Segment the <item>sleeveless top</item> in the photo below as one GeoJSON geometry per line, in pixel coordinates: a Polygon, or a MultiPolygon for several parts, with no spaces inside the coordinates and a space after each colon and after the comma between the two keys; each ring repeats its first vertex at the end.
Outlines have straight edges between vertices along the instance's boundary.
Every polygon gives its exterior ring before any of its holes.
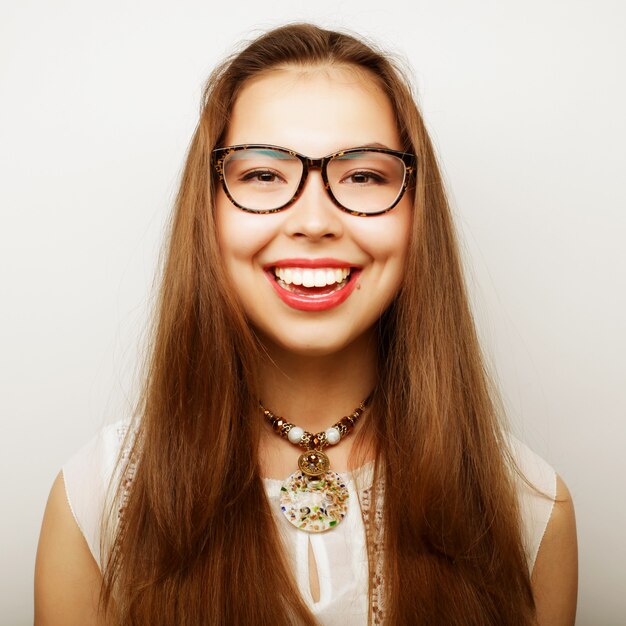
{"type": "MultiPolygon", "coordinates": [[[[370,504],[372,493],[373,462],[344,475],[350,495],[348,512],[344,520],[334,529],[321,533],[306,533],[293,526],[281,512],[279,501],[282,480],[263,478],[265,489],[301,595],[320,624],[324,626],[366,625],[370,608],[368,602],[368,564],[363,520],[370,504]],[[309,542],[314,556],[319,582],[319,599],[314,601],[309,584],[309,542]]],[[[110,482],[120,480],[115,472],[118,456],[123,460],[128,453],[123,447],[129,427],[127,422],[121,421],[104,428],[63,466],[66,496],[73,515],[97,564],[101,566],[100,543],[100,526],[108,502],[110,482]]],[[[511,453],[517,466],[536,491],[515,473],[515,483],[521,512],[523,539],[528,567],[531,572],[552,511],[556,490],[556,475],[552,467],[517,439],[509,435],[511,453]]],[[[383,582],[379,573],[374,572],[373,624],[382,624],[384,620],[381,591],[376,585],[383,582]]]]}

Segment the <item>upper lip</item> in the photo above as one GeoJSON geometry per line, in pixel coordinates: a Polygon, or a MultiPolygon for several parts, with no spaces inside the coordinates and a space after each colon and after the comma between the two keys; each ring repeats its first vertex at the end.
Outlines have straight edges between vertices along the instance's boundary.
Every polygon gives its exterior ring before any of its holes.
{"type": "Polygon", "coordinates": [[[281,259],[265,265],[263,269],[268,270],[278,267],[319,268],[359,268],[360,266],[354,264],[343,260],[332,258],[318,258],[314,259],[300,258],[290,258],[288,259],[281,259]]]}

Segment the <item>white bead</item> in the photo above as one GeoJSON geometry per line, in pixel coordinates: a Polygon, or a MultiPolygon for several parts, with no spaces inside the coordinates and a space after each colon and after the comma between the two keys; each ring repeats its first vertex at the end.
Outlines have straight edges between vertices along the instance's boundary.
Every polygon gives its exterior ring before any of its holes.
{"type": "Polygon", "coordinates": [[[294,444],[298,444],[302,438],[304,434],[303,428],[295,426],[289,430],[288,435],[288,440],[294,444]]]}
{"type": "Polygon", "coordinates": [[[331,445],[338,443],[341,437],[339,432],[337,428],[330,428],[325,431],[326,437],[327,442],[331,445]]]}

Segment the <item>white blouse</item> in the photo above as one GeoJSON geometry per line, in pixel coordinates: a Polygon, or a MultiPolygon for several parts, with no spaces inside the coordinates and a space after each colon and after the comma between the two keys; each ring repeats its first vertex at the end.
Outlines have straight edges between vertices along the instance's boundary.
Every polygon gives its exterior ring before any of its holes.
{"type": "MultiPolygon", "coordinates": [[[[367,625],[368,611],[368,565],[365,540],[365,531],[358,498],[367,504],[372,481],[373,467],[371,463],[343,476],[350,494],[348,512],[342,523],[332,530],[321,533],[309,533],[299,530],[289,522],[281,512],[279,501],[281,480],[264,479],[265,488],[290,560],[298,587],[305,601],[319,622],[325,626],[367,625]],[[319,598],[314,602],[309,581],[309,542],[315,561],[319,583],[319,598]]],[[[96,562],[100,565],[100,532],[101,520],[105,510],[111,481],[119,479],[114,474],[117,460],[128,429],[128,422],[119,422],[104,428],[62,468],[67,498],[70,508],[96,562]]],[[[510,447],[517,465],[532,485],[549,497],[542,496],[530,487],[519,477],[515,477],[522,518],[524,543],[529,571],[532,571],[539,547],[550,517],[556,492],[556,474],[548,464],[517,439],[510,437],[510,447]]]]}

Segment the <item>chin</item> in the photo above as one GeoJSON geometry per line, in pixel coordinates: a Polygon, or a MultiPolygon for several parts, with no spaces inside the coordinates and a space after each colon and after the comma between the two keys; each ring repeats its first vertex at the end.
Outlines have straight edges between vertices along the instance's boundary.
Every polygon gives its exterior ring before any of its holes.
{"type": "Polygon", "coordinates": [[[330,342],[326,341],[322,342],[319,341],[313,342],[309,340],[297,341],[276,341],[276,339],[269,340],[274,346],[280,350],[291,354],[295,356],[308,357],[328,357],[339,353],[349,345],[349,342],[330,342]]]}
{"type": "Polygon", "coordinates": [[[320,358],[338,355],[358,343],[363,341],[368,342],[372,339],[373,329],[369,329],[357,336],[330,336],[326,334],[313,339],[315,333],[297,333],[288,337],[256,331],[261,341],[270,351],[277,350],[299,357],[320,358]]]}

